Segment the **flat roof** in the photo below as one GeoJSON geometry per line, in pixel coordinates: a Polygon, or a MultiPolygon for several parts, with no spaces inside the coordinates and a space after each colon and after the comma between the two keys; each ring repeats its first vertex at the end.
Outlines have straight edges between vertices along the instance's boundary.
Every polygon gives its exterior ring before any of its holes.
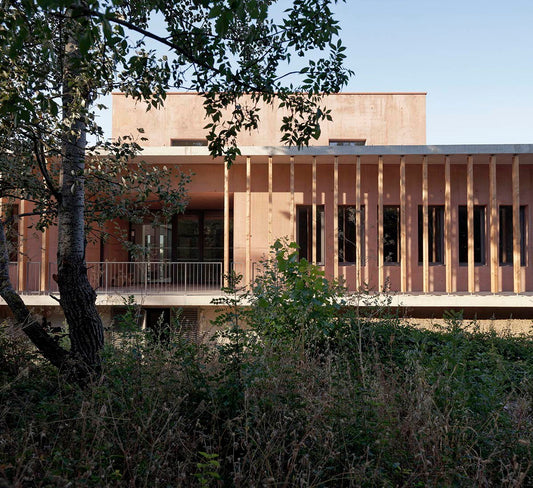
{"type": "MultiPolygon", "coordinates": [[[[396,155],[400,156],[417,155],[462,155],[533,154],[533,143],[529,144],[478,144],[456,145],[410,145],[342,146],[309,146],[301,148],[285,146],[240,146],[241,156],[302,156],[343,155],[380,156],[396,155]]],[[[205,146],[145,146],[140,154],[144,156],[209,156],[209,149],[205,146]]]]}

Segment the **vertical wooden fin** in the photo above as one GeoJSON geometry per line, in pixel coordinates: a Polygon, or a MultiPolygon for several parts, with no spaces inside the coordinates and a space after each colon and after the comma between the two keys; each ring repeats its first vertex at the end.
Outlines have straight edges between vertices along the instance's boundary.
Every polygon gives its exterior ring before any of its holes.
{"type": "Polygon", "coordinates": [[[249,286],[251,282],[251,158],[247,156],[246,161],[246,239],[245,262],[245,285],[249,286]]]}
{"type": "MultiPolygon", "coordinates": [[[[26,265],[27,261],[26,252],[27,238],[26,233],[27,229],[27,225],[24,224],[24,218],[19,218],[18,260],[18,288],[21,292],[27,290],[26,275],[26,265]]],[[[27,209],[27,202],[21,198],[19,206],[19,215],[26,213],[27,209]]]]}
{"type": "Polygon", "coordinates": [[[224,281],[225,286],[229,285],[228,284],[227,277],[229,276],[230,270],[230,251],[229,247],[230,243],[230,220],[229,197],[229,171],[226,163],[224,163],[224,261],[223,265],[224,281]]]}
{"type": "Polygon", "coordinates": [[[519,294],[522,290],[521,283],[521,259],[520,244],[521,240],[520,227],[520,200],[519,169],[519,155],[513,155],[512,166],[513,212],[513,258],[514,292],[519,294]]]}
{"type": "Polygon", "coordinates": [[[311,218],[312,222],[312,263],[317,265],[316,231],[317,233],[317,222],[316,218],[317,206],[316,199],[317,201],[316,182],[316,157],[313,157],[312,170],[312,214],[311,218]]]}
{"type": "Polygon", "coordinates": [[[444,238],[445,246],[444,252],[445,258],[446,291],[448,293],[453,293],[452,268],[451,221],[451,170],[450,157],[445,155],[445,208],[444,212],[445,220],[445,234],[444,238]]]}
{"type": "Polygon", "coordinates": [[[356,156],[356,207],[355,218],[356,240],[356,291],[359,291],[361,284],[361,274],[362,256],[361,233],[362,216],[361,213],[361,165],[360,156],[356,156]]]}
{"type": "Polygon", "coordinates": [[[467,158],[467,223],[468,245],[468,257],[467,261],[468,265],[468,293],[475,293],[475,285],[474,240],[474,195],[473,172],[473,156],[469,155],[467,158]]]}
{"type": "Polygon", "coordinates": [[[494,293],[499,293],[499,288],[498,265],[499,264],[498,247],[499,224],[498,215],[497,193],[496,172],[496,158],[493,154],[489,159],[489,175],[490,225],[490,262],[491,292],[494,293]]]}
{"type": "Polygon", "coordinates": [[[423,212],[423,289],[424,293],[428,293],[429,291],[429,229],[428,206],[428,200],[429,196],[428,191],[428,156],[423,156],[422,173],[422,190],[423,212]]]}
{"type": "Polygon", "coordinates": [[[272,158],[273,157],[269,156],[268,161],[268,246],[270,247],[272,244],[272,225],[273,203],[273,173],[272,158]]]}
{"type": "Polygon", "coordinates": [[[339,173],[338,158],[339,157],[335,156],[334,161],[334,177],[333,200],[333,249],[334,267],[333,271],[334,279],[337,280],[339,276],[339,264],[338,241],[338,179],[339,173]]]}
{"type": "Polygon", "coordinates": [[[295,213],[294,181],[294,157],[291,157],[290,160],[290,219],[291,239],[292,243],[296,241],[295,213]]]}
{"type": "Polygon", "coordinates": [[[378,162],[378,290],[383,291],[385,285],[384,274],[384,253],[383,214],[383,157],[379,155],[378,162]]]}
{"type": "Polygon", "coordinates": [[[401,282],[401,292],[407,292],[407,234],[406,232],[407,228],[406,196],[406,179],[405,156],[401,156],[400,161],[400,248],[401,256],[400,260],[401,282]]]}
{"type": "Polygon", "coordinates": [[[45,228],[41,234],[41,257],[40,280],[40,290],[43,294],[47,292],[48,284],[49,253],[49,229],[45,228]]]}

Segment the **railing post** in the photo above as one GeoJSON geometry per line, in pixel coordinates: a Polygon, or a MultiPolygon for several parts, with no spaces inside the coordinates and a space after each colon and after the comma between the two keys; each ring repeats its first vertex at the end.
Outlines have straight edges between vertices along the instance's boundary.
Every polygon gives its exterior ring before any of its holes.
{"type": "Polygon", "coordinates": [[[148,277],[150,262],[146,261],[148,262],[145,262],[146,266],[145,267],[145,277],[144,277],[145,293],[144,292],[145,296],[147,293],[148,281],[148,277]]]}

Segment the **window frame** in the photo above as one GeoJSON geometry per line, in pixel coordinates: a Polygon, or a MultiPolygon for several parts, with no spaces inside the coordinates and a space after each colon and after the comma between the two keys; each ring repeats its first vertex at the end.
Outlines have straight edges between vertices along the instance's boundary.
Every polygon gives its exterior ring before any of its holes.
{"type": "MultiPolygon", "coordinates": [[[[312,261],[312,237],[310,237],[312,230],[312,220],[309,218],[312,213],[312,205],[296,205],[296,241],[299,247],[298,256],[299,254],[299,259],[305,259],[311,263],[312,261]],[[301,238],[300,213],[306,212],[306,236],[307,244],[304,254],[304,249],[301,244],[302,236],[301,238]]],[[[317,226],[316,230],[317,260],[316,265],[323,266],[325,263],[325,206],[316,204],[316,214],[317,226]]]]}
{"type": "Polygon", "coordinates": [[[401,263],[401,214],[399,205],[383,205],[383,242],[378,244],[382,247],[383,265],[388,266],[399,266],[401,263]],[[396,226],[396,249],[397,261],[387,261],[385,249],[387,236],[385,227],[386,225],[386,213],[394,209],[397,217],[396,226]]]}
{"type": "MultiPolygon", "coordinates": [[[[444,215],[445,207],[444,205],[428,205],[428,244],[429,250],[428,254],[429,258],[429,265],[434,266],[440,266],[445,264],[445,246],[444,235],[445,219],[444,215]],[[433,254],[431,244],[437,242],[438,244],[435,248],[433,254]],[[442,258],[434,261],[435,257],[440,252],[442,258]],[[440,219],[440,226],[436,226],[435,220],[440,219]],[[438,231],[439,235],[437,240],[435,239],[435,235],[438,231]],[[436,212],[440,214],[438,218],[436,212]],[[440,244],[440,251],[438,249],[440,244]]],[[[423,266],[423,205],[418,205],[418,264],[423,266]]]]}
{"type": "MultiPolygon", "coordinates": [[[[514,262],[513,241],[513,205],[498,205],[498,264],[503,267],[508,266],[513,266],[514,262]],[[507,260],[507,255],[505,260],[501,259],[505,251],[502,247],[502,236],[504,234],[508,237],[510,234],[510,246],[505,246],[510,249],[511,260],[507,260]],[[502,227],[502,210],[504,210],[511,216],[506,218],[505,222],[510,222],[510,232],[503,232],[502,227]]],[[[527,205],[519,205],[519,212],[520,238],[520,267],[527,267],[527,234],[528,228],[527,209],[527,205]]]]}
{"type": "MultiPolygon", "coordinates": [[[[483,266],[487,265],[487,205],[474,205],[474,266],[483,266]],[[475,236],[476,232],[476,228],[478,228],[480,232],[479,254],[481,255],[481,260],[476,260],[476,241],[475,236]],[[479,211],[482,211],[482,222],[476,222],[479,211]]],[[[468,266],[468,209],[467,205],[458,205],[458,233],[457,237],[458,241],[458,256],[459,266],[468,266]],[[464,222],[466,242],[462,243],[461,238],[462,234],[461,229],[461,215],[464,214],[465,222],[464,222]],[[466,252],[466,260],[461,260],[461,256],[462,252],[466,252]],[[465,250],[461,250],[463,243],[465,250]]]]}
{"type": "MultiPolygon", "coordinates": [[[[353,209],[354,217],[355,217],[356,207],[355,205],[338,205],[338,213],[337,217],[338,221],[338,256],[339,254],[338,265],[345,266],[355,265],[357,257],[356,252],[356,235],[357,229],[355,223],[355,218],[353,224],[353,234],[354,238],[353,247],[353,254],[354,260],[352,261],[341,260],[341,248],[345,249],[342,256],[346,256],[345,248],[346,250],[346,237],[341,235],[342,231],[344,228],[347,221],[346,214],[346,210],[353,209]],[[342,240],[345,245],[340,245],[342,240]]],[[[360,234],[361,254],[361,266],[365,265],[366,256],[365,249],[365,206],[361,204],[360,209],[359,230],[360,234]]]]}

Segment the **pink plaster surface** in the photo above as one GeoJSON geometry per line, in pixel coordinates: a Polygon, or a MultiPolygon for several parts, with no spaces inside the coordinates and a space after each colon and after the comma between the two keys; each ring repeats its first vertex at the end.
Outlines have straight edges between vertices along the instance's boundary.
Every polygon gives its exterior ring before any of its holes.
{"type": "MultiPolygon", "coordinates": [[[[367,145],[425,145],[425,94],[413,94],[343,94],[330,96],[326,102],[333,112],[334,122],[326,124],[316,145],[327,145],[330,139],[366,139],[367,145]]],[[[129,134],[142,126],[148,139],[147,146],[169,146],[171,138],[195,139],[204,137],[205,120],[196,115],[203,113],[201,98],[194,94],[169,94],[165,109],[146,112],[145,107],[120,94],[114,94],[113,137],[129,134]]],[[[291,227],[290,161],[288,156],[273,156],[272,219],[272,238],[269,243],[269,214],[268,157],[252,155],[251,192],[251,262],[257,262],[269,252],[269,245],[278,237],[296,238],[296,223],[291,227]]],[[[224,162],[191,156],[166,156],[165,164],[178,164],[183,171],[194,173],[189,188],[189,209],[223,209],[224,179],[224,162]]],[[[364,155],[361,166],[361,204],[365,209],[365,231],[363,243],[366,259],[362,268],[362,280],[373,290],[377,289],[379,266],[378,259],[377,196],[378,156],[364,155]]],[[[407,292],[423,292],[422,264],[418,262],[418,206],[422,204],[422,156],[406,156],[406,217],[405,222],[407,238],[407,292]]],[[[247,242],[246,201],[246,159],[240,156],[229,172],[230,203],[233,217],[233,257],[235,269],[244,274],[247,242]]],[[[466,205],[466,173],[467,155],[451,156],[451,250],[453,291],[467,292],[467,266],[459,266],[458,205],[466,205]]],[[[334,206],[333,155],[317,156],[317,205],[325,205],[325,252],[324,269],[328,278],[334,275],[334,206]]],[[[486,206],[485,265],[475,265],[476,292],[490,292],[489,197],[489,156],[474,153],[474,204],[486,206]]],[[[263,107],[260,131],[240,135],[239,143],[248,146],[278,145],[282,111],[263,107]]],[[[294,215],[297,205],[312,205],[312,157],[297,154],[294,158],[294,215]]],[[[339,205],[355,205],[356,176],[355,172],[356,156],[339,156],[339,205]]],[[[384,205],[400,205],[400,154],[384,156],[384,205]]],[[[429,205],[444,205],[444,156],[431,156],[428,171],[429,205]]],[[[512,205],[511,155],[497,155],[497,205],[512,205]]],[[[520,173],[520,205],[526,205],[526,217],[530,220],[533,195],[533,158],[528,154],[521,158],[520,173]]],[[[101,250],[99,241],[88,246],[87,260],[126,261],[129,254],[114,241],[108,241],[101,250]]],[[[532,228],[528,221],[526,228],[527,265],[521,268],[523,291],[533,292],[533,271],[530,265],[533,259],[532,228]]],[[[446,292],[446,267],[442,264],[436,264],[429,267],[429,292],[446,292]]],[[[502,292],[513,292],[513,266],[498,266],[499,288],[502,292]]],[[[384,273],[392,291],[400,290],[400,265],[384,265],[384,273]]],[[[355,265],[339,265],[339,273],[350,290],[355,290],[355,265]]],[[[32,260],[39,260],[41,242],[28,242],[27,251],[32,260]]],[[[55,261],[56,232],[53,228],[50,233],[49,261],[55,261]]],[[[155,155],[149,162],[159,163],[155,155]]],[[[127,230],[127,223],[121,222],[122,227],[127,230]]]]}
{"type": "MultiPolygon", "coordinates": [[[[329,145],[329,140],[364,139],[368,145],[426,144],[426,128],[425,93],[412,93],[356,94],[344,93],[329,96],[323,101],[327,108],[331,109],[333,121],[322,123],[322,133],[319,139],[311,141],[311,145],[329,145]]],[[[122,94],[116,92],[113,96],[113,115],[112,134],[113,138],[129,135],[139,136],[138,128],[142,128],[148,140],[141,144],[148,146],[170,146],[172,138],[183,139],[204,139],[207,131],[203,128],[209,121],[198,114],[204,114],[201,97],[193,93],[169,93],[163,109],[146,111],[146,104],[138,103],[122,94]]],[[[280,146],[280,128],[284,111],[274,106],[261,106],[259,129],[252,132],[242,132],[238,138],[238,144],[245,146],[280,146]]],[[[247,104],[245,98],[242,103],[247,104]]]]}

